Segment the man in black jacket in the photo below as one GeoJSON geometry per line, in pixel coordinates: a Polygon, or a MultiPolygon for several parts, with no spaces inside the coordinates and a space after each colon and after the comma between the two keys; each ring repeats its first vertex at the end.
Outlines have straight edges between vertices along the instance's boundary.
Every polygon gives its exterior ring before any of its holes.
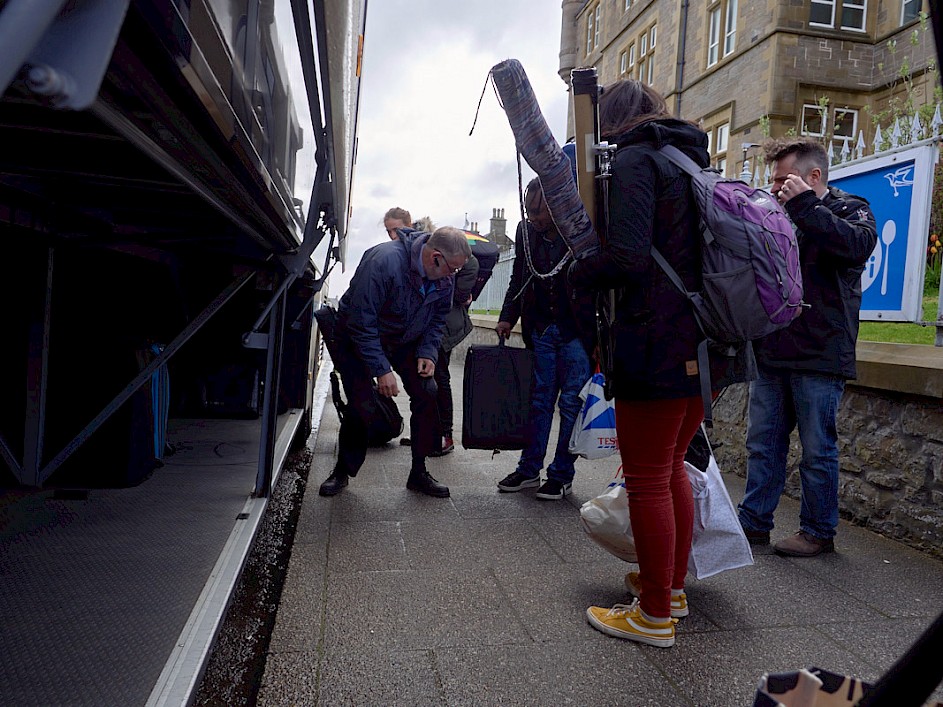
{"type": "Polygon", "coordinates": [[[754,343],[760,376],[751,384],[749,413],[747,487],[738,514],[748,537],[753,544],[768,544],[774,513],[785,485],[790,432],[797,426],[803,453],[799,464],[801,496],[800,531],[774,545],[776,552],[787,556],[808,557],[835,550],[833,541],[838,521],[838,491],[839,469],[836,416],[846,380],[856,378],[856,348],[862,292],[860,275],[877,242],[876,222],[866,200],[827,186],[828,158],[823,146],[813,140],[772,141],[767,147],[767,161],[773,169],[773,191],[798,229],[805,303],[810,306],[790,326],[754,343]]]}
{"type": "Polygon", "coordinates": [[[590,357],[595,346],[595,311],[592,295],[586,291],[575,291],[566,278],[566,267],[569,263],[569,251],[553,222],[538,180],[534,178],[528,186],[525,195],[527,224],[519,223],[515,241],[515,256],[511,278],[496,330],[500,337],[507,338],[513,326],[520,317],[525,345],[534,352],[534,363],[529,445],[522,453],[516,470],[497,484],[502,492],[513,492],[539,486],[535,497],[545,500],[560,500],[570,493],[576,455],[569,453],[569,442],[581,405],[579,394],[591,374],[590,357]],[[547,467],[547,481],[540,485],[540,475],[547,449],[554,409],[558,396],[560,415],[559,435],[553,460],[547,467]]]}

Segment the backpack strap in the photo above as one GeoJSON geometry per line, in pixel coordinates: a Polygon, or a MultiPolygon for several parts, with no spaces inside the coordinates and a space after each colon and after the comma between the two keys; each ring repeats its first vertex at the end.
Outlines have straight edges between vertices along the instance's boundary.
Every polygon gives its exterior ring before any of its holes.
{"type": "MultiPolygon", "coordinates": [[[[709,428],[713,428],[712,413],[712,393],[710,375],[710,364],[708,350],[708,340],[706,332],[695,307],[691,309],[698,327],[705,338],[697,346],[697,358],[701,392],[704,408],[704,423],[709,428]]],[[[692,294],[687,291],[679,275],[658,250],[652,245],[651,252],[653,258],[675,287],[691,302],[692,294]]]]}
{"type": "Polygon", "coordinates": [[[665,145],[657,150],[670,160],[674,164],[685,172],[692,176],[699,174],[704,168],[699,165],[693,160],[676,147],[672,145],[665,145]]]}

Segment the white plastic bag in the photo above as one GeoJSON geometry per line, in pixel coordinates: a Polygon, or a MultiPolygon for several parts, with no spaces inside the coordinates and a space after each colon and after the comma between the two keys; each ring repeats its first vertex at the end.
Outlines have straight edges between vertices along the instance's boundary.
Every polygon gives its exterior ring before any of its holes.
{"type": "Polygon", "coordinates": [[[636,550],[631,528],[625,484],[618,476],[602,494],[584,503],[580,510],[580,521],[583,529],[593,541],[615,556],[628,562],[637,562],[636,550]]]}
{"type": "Polygon", "coordinates": [[[686,461],[685,466],[692,488],[695,504],[694,531],[691,553],[689,557],[688,570],[698,579],[703,579],[723,571],[754,564],[752,552],[738,519],[736,511],[723,482],[715,457],[711,452],[707,470],[703,472],[686,461]]]}
{"type": "Polygon", "coordinates": [[[618,451],[618,442],[616,429],[614,400],[605,400],[603,387],[606,379],[603,374],[597,372],[585,384],[580,394],[583,404],[574,426],[569,443],[569,452],[591,460],[606,458],[618,451]]]}

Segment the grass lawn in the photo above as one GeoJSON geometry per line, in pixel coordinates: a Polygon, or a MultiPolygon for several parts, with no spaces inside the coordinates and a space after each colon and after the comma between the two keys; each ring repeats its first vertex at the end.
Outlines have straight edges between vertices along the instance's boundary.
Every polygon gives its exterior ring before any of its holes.
{"type": "MultiPolygon", "coordinates": [[[[911,323],[901,323],[862,321],[860,325],[859,340],[894,343],[934,345],[936,333],[936,327],[926,327],[911,323]]],[[[934,296],[923,296],[923,321],[936,321],[938,298],[934,296]]]]}
{"type": "MultiPolygon", "coordinates": [[[[926,327],[911,323],[861,321],[858,340],[892,343],[934,345],[936,333],[935,327],[926,327]]],[[[935,321],[937,313],[938,297],[934,296],[923,296],[923,321],[935,321]]],[[[500,310],[472,309],[471,314],[489,314],[496,315],[500,314],[500,310]]]]}

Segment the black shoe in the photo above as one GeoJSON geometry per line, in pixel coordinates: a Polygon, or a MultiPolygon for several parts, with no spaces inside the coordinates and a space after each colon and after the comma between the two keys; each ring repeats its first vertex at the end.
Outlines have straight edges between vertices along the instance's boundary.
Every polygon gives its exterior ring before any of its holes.
{"type": "Polygon", "coordinates": [[[503,479],[497,483],[499,490],[507,493],[520,491],[526,488],[536,487],[540,486],[540,476],[528,477],[517,471],[508,475],[503,479]]]}
{"type": "Polygon", "coordinates": [[[549,479],[540,486],[535,494],[536,498],[544,500],[561,500],[571,492],[572,482],[565,483],[555,479],[549,479]]]}
{"type": "Polygon", "coordinates": [[[341,471],[335,469],[332,473],[319,487],[319,495],[329,497],[337,494],[348,485],[348,475],[341,471]]]}
{"type": "Polygon", "coordinates": [[[407,483],[407,489],[419,492],[430,496],[442,498],[449,497],[450,492],[448,487],[438,482],[426,471],[411,471],[407,483]]]}
{"type": "Polygon", "coordinates": [[[764,546],[770,544],[770,535],[769,531],[759,531],[743,528],[745,536],[751,546],[764,546]]]}

